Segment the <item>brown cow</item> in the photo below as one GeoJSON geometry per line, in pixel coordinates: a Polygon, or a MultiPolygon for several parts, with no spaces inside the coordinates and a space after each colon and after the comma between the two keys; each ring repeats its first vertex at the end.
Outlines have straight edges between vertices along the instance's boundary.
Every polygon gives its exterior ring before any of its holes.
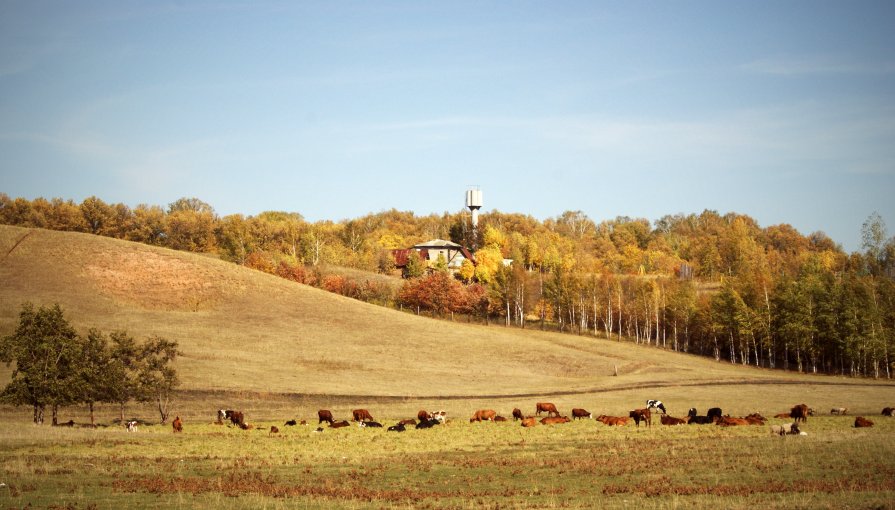
{"type": "Polygon", "coordinates": [[[870,427],[871,427],[875,424],[873,422],[861,416],[857,416],[855,420],[854,425],[855,428],[870,427]]]}
{"type": "Polygon", "coordinates": [[[470,423],[474,422],[489,421],[493,421],[496,415],[496,411],[488,409],[484,410],[477,410],[474,415],[470,420],[470,423]]]}
{"type": "Polygon", "coordinates": [[[356,409],[352,411],[353,421],[357,422],[360,421],[375,421],[367,409],[356,409]]]}
{"type": "Polygon", "coordinates": [[[536,403],[536,414],[539,415],[543,412],[547,412],[549,416],[561,416],[556,407],[553,403],[543,402],[545,403],[536,403]]]}
{"type": "Polygon", "coordinates": [[[496,416],[495,416],[493,421],[496,422],[504,422],[508,421],[507,418],[506,418],[502,416],[498,415],[496,416]]]}
{"type": "Polygon", "coordinates": [[[333,421],[333,416],[330,410],[318,410],[318,415],[319,419],[318,424],[325,422],[328,422],[332,427],[333,421]]]}
{"type": "Polygon", "coordinates": [[[226,410],[226,417],[230,419],[232,424],[241,427],[245,424],[244,413],[240,411],[232,410],[226,410]]]}
{"type": "Polygon", "coordinates": [[[646,423],[647,427],[651,427],[651,411],[647,408],[640,409],[636,409],[629,412],[629,417],[634,419],[635,423],[639,428],[639,422],[643,421],[646,423]]]}
{"type": "Polygon", "coordinates": [[[673,417],[663,414],[660,416],[660,420],[663,425],[676,425],[687,424],[687,420],[673,417]]]}
{"type": "Polygon", "coordinates": [[[177,433],[182,432],[183,428],[183,424],[181,418],[177,415],[172,423],[173,432],[177,433]]]}
{"type": "Polygon", "coordinates": [[[512,412],[512,414],[514,421],[518,420],[522,420],[524,418],[522,413],[520,409],[516,408],[514,408],[512,412]]]}
{"type": "Polygon", "coordinates": [[[547,416],[547,417],[541,419],[540,422],[545,425],[551,425],[558,424],[567,423],[571,421],[568,417],[564,416],[560,416],[556,417],[547,416]]]}
{"type": "Polygon", "coordinates": [[[399,421],[397,425],[405,425],[403,426],[410,425],[414,425],[414,427],[417,423],[417,421],[413,419],[405,419],[400,421],[399,421]]]}
{"type": "Polygon", "coordinates": [[[580,408],[573,408],[572,413],[573,419],[588,418],[588,419],[592,418],[592,413],[584,409],[580,408]]]}
{"type": "Polygon", "coordinates": [[[807,422],[807,418],[809,415],[809,407],[805,404],[799,404],[791,408],[789,417],[794,419],[796,423],[800,421],[807,422]]]}
{"type": "Polygon", "coordinates": [[[743,418],[738,418],[725,416],[718,420],[716,424],[720,426],[736,426],[747,425],[751,424],[747,420],[743,418]]]}
{"type": "Polygon", "coordinates": [[[629,418],[627,417],[617,417],[611,416],[601,415],[595,419],[609,426],[623,426],[628,424],[629,418]]]}
{"type": "Polygon", "coordinates": [[[743,418],[751,425],[764,425],[766,422],[768,420],[758,413],[753,413],[743,418]]]}
{"type": "Polygon", "coordinates": [[[535,417],[526,417],[528,418],[523,418],[521,423],[522,427],[527,427],[525,428],[537,426],[539,423],[535,417]]]}
{"type": "Polygon", "coordinates": [[[279,433],[279,430],[277,426],[271,426],[269,431],[269,435],[275,434],[279,433]]]}
{"type": "Polygon", "coordinates": [[[341,428],[350,426],[349,422],[345,420],[341,420],[341,421],[332,422],[330,425],[331,428],[341,428]]]}
{"type": "Polygon", "coordinates": [[[790,412],[784,412],[786,413],[781,413],[774,415],[774,418],[784,418],[784,419],[792,417],[790,412]]]}
{"type": "Polygon", "coordinates": [[[417,419],[420,421],[427,421],[433,418],[433,415],[425,410],[421,410],[418,412],[417,419]]]}

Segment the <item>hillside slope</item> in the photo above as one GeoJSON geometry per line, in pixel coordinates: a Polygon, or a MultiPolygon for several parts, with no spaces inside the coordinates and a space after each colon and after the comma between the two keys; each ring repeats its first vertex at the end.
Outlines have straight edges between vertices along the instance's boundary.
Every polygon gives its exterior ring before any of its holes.
{"type": "Polygon", "coordinates": [[[39,305],[60,304],[78,331],[94,327],[107,332],[121,328],[139,338],[154,334],[178,341],[184,355],[176,362],[185,389],[254,391],[336,395],[405,396],[472,396],[544,394],[652,384],[673,385],[705,381],[776,380],[798,376],[737,366],[651,348],[579,336],[434,320],[359,302],[208,257],[90,235],[0,225],[0,335],[13,331],[22,302],[29,301],[39,305]]]}

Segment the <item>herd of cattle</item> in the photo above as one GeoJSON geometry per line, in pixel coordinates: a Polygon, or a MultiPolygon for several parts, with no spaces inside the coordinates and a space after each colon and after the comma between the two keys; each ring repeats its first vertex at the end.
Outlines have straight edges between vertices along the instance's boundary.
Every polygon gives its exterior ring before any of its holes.
{"type": "MultiPolygon", "coordinates": [[[[733,417],[723,414],[722,409],[717,407],[710,408],[705,415],[700,415],[696,408],[690,408],[686,417],[677,418],[669,415],[663,403],[657,400],[648,400],[645,407],[631,410],[627,416],[613,416],[601,415],[594,417],[592,413],[582,408],[571,409],[572,419],[561,414],[553,403],[541,402],[536,404],[534,416],[525,416],[520,409],[514,408],[512,412],[513,421],[520,421],[522,427],[533,427],[539,425],[555,425],[569,422],[573,419],[593,419],[609,426],[625,426],[632,420],[637,428],[642,423],[651,428],[653,414],[660,412],[660,421],[662,425],[713,424],[720,426],[764,425],[768,420],[757,412],[743,417],[733,417]],[[539,418],[542,413],[546,413],[545,417],[539,418]]],[[[770,426],[770,433],[780,435],[808,435],[799,428],[815,412],[805,404],[799,404],[792,407],[789,412],[777,414],[774,418],[793,419],[791,423],[770,426]]],[[[387,431],[403,432],[409,427],[420,429],[431,428],[445,423],[447,413],[443,410],[431,413],[420,409],[416,419],[405,419],[387,428],[387,431]]],[[[233,425],[245,430],[255,428],[247,422],[242,411],[220,409],[217,414],[216,424],[224,424],[227,420],[233,425]]],[[[348,420],[335,420],[330,410],[319,410],[317,432],[324,432],[323,424],[327,423],[329,428],[334,429],[351,426],[348,420]]],[[[376,421],[367,409],[354,409],[351,418],[359,427],[382,428],[382,424],[376,421]]],[[[475,411],[469,422],[504,422],[509,420],[490,408],[475,411]]],[[[873,426],[873,422],[859,415],[853,425],[857,428],[873,426]]],[[[848,415],[848,408],[831,408],[830,415],[848,415]]],[[[285,422],[283,426],[308,425],[304,419],[299,422],[293,419],[285,422]]],[[[885,407],[882,411],[883,416],[894,416],[895,408],[885,407]]],[[[183,430],[179,416],[174,423],[175,433],[183,430]]],[[[279,433],[279,427],[272,426],[269,434],[279,433]]]]}

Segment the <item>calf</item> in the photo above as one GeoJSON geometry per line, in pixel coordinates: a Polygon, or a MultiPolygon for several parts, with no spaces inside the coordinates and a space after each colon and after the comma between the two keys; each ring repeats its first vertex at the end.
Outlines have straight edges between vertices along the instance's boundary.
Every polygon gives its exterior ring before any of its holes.
{"type": "Polygon", "coordinates": [[[324,422],[328,422],[332,427],[333,421],[333,416],[330,410],[318,410],[318,419],[319,417],[318,425],[324,422]]]}
{"type": "Polygon", "coordinates": [[[546,412],[550,416],[561,416],[557,409],[553,403],[546,402],[541,403],[536,403],[536,414],[539,415],[543,412],[546,412]]]}
{"type": "Polygon", "coordinates": [[[660,416],[660,420],[663,425],[677,425],[686,424],[687,420],[681,418],[677,418],[666,415],[665,413],[660,416]]]}
{"type": "Polygon", "coordinates": [[[403,432],[407,429],[403,423],[399,423],[394,426],[388,427],[387,431],[403,432]]]}
{"type": "Polygon", "coordinates": [[[409,426],[407,425],[415,426],[417,423],[417,421],[413,419],[404,419],[399,422],[400,425],[409,426]]]}
{"type": "Polygon", "coordinates": [[[642,421],[646,422],[647,427],[651,427],[651,412],[647,407],[642,409],[636,409],[629,412],[629,417],[634,419],[636,426],[639,427],[639,423],[642,421]]]}
{"type": "Polygon", "coordinates": [[[350,426],[349,422],[345,420],[340,420],[342,421],[337,421],[333,422],[330,424],[330,428],[341,428],[350,426]]]}
{"type": "Polygon", "coordinates": [[[776,434],[782,436],[789,434],[792,435],[800,435],[800,430],[797,423],[787,423],[789,424],[775,425],[771,426],[770,430],[772,434],[776,434]]]}
{"type": "Polygon", "coordinates": [[[514,408],[512,412],[512,414],[514,421],[524,419],[523,415],[520,409],[516,408],[514,408]]]}
{"type": "Polygon", "coordinates": [[[848,409],[843,407],[839,407],[837,408],[833,408],[830,410],[830,414],[833,415],[846,415],[848,411],[848,409]]]}
{"type": "Polygon", "coordinates": [[[536,426],[539,424],[537,420],[537,418],[533,417],[522,418],[521,426],[527,428],[536,426]]]}
{"type": "Polygon", "coordinates": [[[126,422],[126,430],[129,432],[136,432],[138,423],[136,420],[131,420],[126,422]]]}
{"type": "Polygon", "coordinates": [[[373,428],[381,428],[383,424],[373,421],[367,421],[365,422],[363,421],[359,423],[359,427],[364,428],[368,427],[373,428]]]}
{"type": "Polygon", "coordinates": [[[279,432],[279,428],[276,426],[271,426],[269,430],[269,436],[273,434],[278,434],[279,432]]]}
{"type": "Polygon", "coordinates": [[[540,420],[541,423],[545,425],[551,425],[558,424],[567,423],[571,421],[568,417],[564,416],[558,416],[556,417],[548,416],[540,420]]]}
{"type": "Polygon", "coordinates": [[[172,423],[173,432],[177,433],[182,432],[183,428],[183,424],[181,418],[177,415],[172,423]]]}
{"type": "Polygon", "coordinates": [[[441,423],[439,420],[432,418],[434,419],[425,420],[421,421],[416,425],[416,429],[426,429],[431,428],[440,424],[441,423]]]}
{"type": "Polygon", "coordinates": [[[503,417],[504,416],[496,415],[493,421],[496,422],[504,422],[508,421],[507,418],[503,417]]]}
{"type": "Polygon", "coordinates": [[[357,422],[366,421],[375,421],[371,415],[368,410],[364,409],[356,409],[352,411],[353,421],[357,422]]]}
{"type": "Polygon", "coordinates": [[[743,418],[752,425],[764,425],[767,419],[758,413],[753,413],[743,418]]]}
{"type": "Polygon", "coordinates": [[[297,424],[296,420],[292,419],[285,422],[284,426],[296,426],[297,424]]]}
{"type": "Polygon", "coordinates": [[[857,416],[855,420],[854,425],[855,428],[871,427],[875,424],[873,422],[861,416],[857,416]]]}
{"type": "Polygon", "coordinates": [[[895,408],[891,407],[884,407],[881,414],[884,416],[887,416],[892,417],[895,413],[895,408]]]}
{"type": "Polygon", "coordinates": [[[479,410],[475,412],[474,416],[470,419],[470,423],[474,422],[489,421],[493,421],[496,415],[496,411],[488,409],[484,410],[479,410]]]}
{"type": "Polygon", "coordinates": [[[577,419],[586,418],[591,419],[593,414],[584,409],[580,408],[573,408],[572,413],[573,419],[577,419]]]}

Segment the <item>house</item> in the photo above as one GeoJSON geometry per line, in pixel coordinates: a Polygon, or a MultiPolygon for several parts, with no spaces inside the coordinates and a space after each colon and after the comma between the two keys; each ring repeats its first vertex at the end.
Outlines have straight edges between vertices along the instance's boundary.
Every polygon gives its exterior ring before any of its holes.
{"type": "Polygon", "coordinates": [[[449,271],[453,272],[458,271],[465,259],[475,264],[474,255],[461,245],[453,242],[440,239],[436,239],[419,244],[407,249],[402,249],[392,250],[393,258],[394,256],[396,268],[403,269],[407,264],[408,258],[413,251],[417,252],[422,259],[426,262],[428,267],[434,268],[441,256],[446,263],[449,271]]]}

